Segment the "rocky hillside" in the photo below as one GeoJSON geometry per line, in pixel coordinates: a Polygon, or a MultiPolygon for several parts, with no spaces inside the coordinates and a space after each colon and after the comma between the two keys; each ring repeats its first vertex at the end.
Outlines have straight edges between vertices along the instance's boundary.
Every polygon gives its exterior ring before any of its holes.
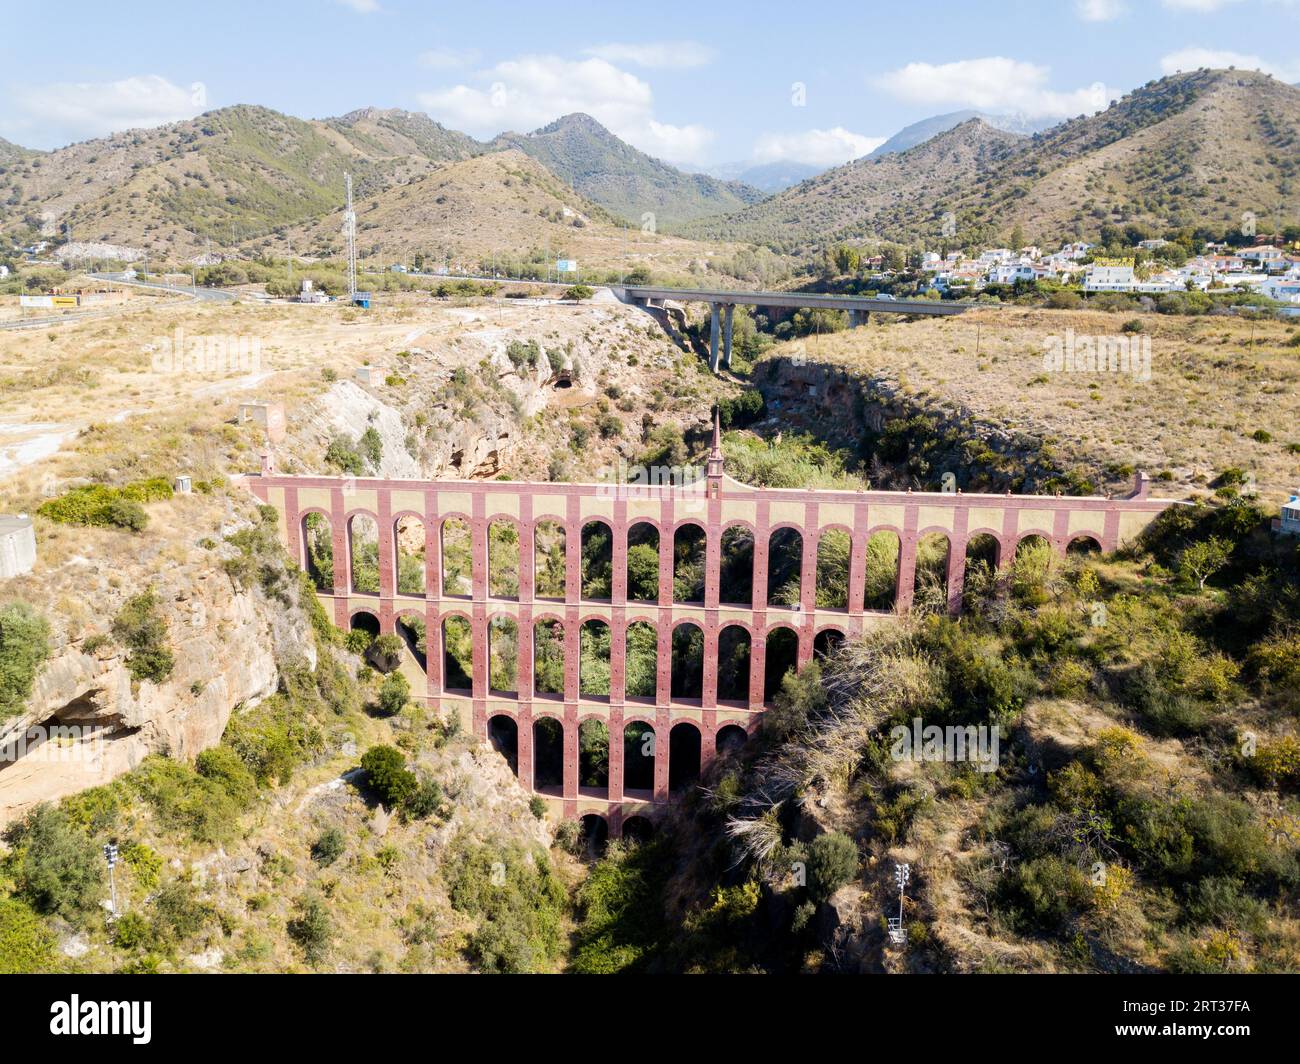
{"type": "Polygon", "coordinates": [[[1014,151],[1020,138],[974,118],[905,152],[857,160],[818,175],[753,206],[723,218],[702,220],[684,229],[692,235],[709,238],[761,242],[786,252],[809,251],[837,240],[903,239],[921,210],[937,224],[950,198],[1014,151]]]}
{"type": "Polygon", "coordinates": [[[586,114],[571,114],[529,134],[502,133],[489,145],[495,149],[515,149],[533,157],[589,199],[609,209],[621,219],[640,229],[646,214],[652,214],[658,226],[670,227],[691,219],[736,210],[762,199],[764,193],[738,182],[724,182],[706,175],[685,173],[630,146],[586,114]]]}
{"type": "Polygon", "coordinates": [[[701,222],[690,231],[699,235],[763,241],[782,247],[811,246],[839,239],[877,238],[940,242],[945,212],[957,215],[956,242],[972,245],[1003,240],[1018,223],[1029,239],[1050,242],[1075,236],[1095,240],[1103,224],[1135,224],[1159,234],[1182,226],[1203,227],[1216,235],[1238,228],[1246,210],[1266,219],[1278,203],[1290,202],[1298,164],[1295,148],[1300,136],[1300,90],[1261,73],[1227,70],[1203,70],[1166,77],[1133,91],[1097,115],[1074,119],[1028,138],[1018,138],[970,121],[898,155],[848,164],[720,221],[701,222]]]}

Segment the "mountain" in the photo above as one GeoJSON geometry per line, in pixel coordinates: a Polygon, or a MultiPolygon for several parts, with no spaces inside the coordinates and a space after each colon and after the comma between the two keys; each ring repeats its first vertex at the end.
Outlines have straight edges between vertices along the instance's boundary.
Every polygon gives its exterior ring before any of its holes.
{"type": "Polygon", "coordinates": [[[0,231],[34,230],[51,233],[69,224],[76,239],[143,247],[151,254],[184,257],[211,242],[219,246],[238,245],[326,213],[343,203],[345,171],[352,174],[357,195],[365,195],[413,180],[444,161],[465,158],[481,150],[476,141],[435,124],[426,116],[397,111],[358,111],[334,120],[306,121],[258,106],[236,105],[155,129],[129,131],[69,146],[13,166],[0,179],[0,199],[17,197],[24,206],[0,219],[0,231]]]}
{"type": "Polygon", "coordinates": [[[36,157],[43,153],[31,149],[27,149],[1,138],[0,139],[0,166],[36,157]]]}
{"type": "Polygon", "coordinates": [[[657,226],[673,226],[692,219],[736,210],[763,199],[763,192],[736,182],[725,182],[703,174],[687,174],[628,145],[587,114],[570,114],[530,134],[502,133],[488,147],[497,150],[512,148],[531,156],[587,198],[608,208],[621,218],[640,228],[647,213],[654,215],[657,226]]]}
{"type": "Polygon", "coordinates": [[[827,167],[791,160],[781,160],[763,164],[749,162],[735,163],[711,168],[709,172],[712,176],[728,181],[736,181],[765,193],[775,193],[815,176],[824,171],[827,167]]]}
{"type": "Polygon", "coordinates": [[[1230,70],[1202,70],[1166,77],[1131,92],[1096,115],[1073,119],[1026,138],[994,128],[980,118],[971,118],[902,152],[855,161],[781,192],[770,199],[722,218],[700,221],[683,229],[688,235],[766,243],[778,249],[808,251],[834,241],[876,238],[934,245],[942,241],[946,214],[955,215],[957,244],[972,245],[1002,241],[1019,224],[1030,240],[1049,242],[1075,237],[1096,239],[1103,225],[1132,225],[1157,234],[1183,226],[1205,227],[1217,234],[1236,227],[1247,210],[1262,216],[1278,203],[1292,203],[1300,169],[1300,91],[1265,74],[1230,70]]]}
{"type": "Polygon", "coordinates": [[[962,110],[922,120],[903,128],[866,157],[871,159],[905,151],[972,119],[979,119],[993,128],[1020,135],[1027,135],[1050,128],[1051,122],[1034,121],[1018,115],[995,115],[973,110],[962,110]]]}
{"type": "MultiPolygon", "coordinates": [[[[410,263],[420,253],[433,264],[447,263],[457,269],[472,272],[493,261],[507,273],[520,262],[540,264],[562,258],[576,259],[585,278],[597,270],[626,271],[643,264],[658,273],[685,276],[718,249],[661,233],[628,232],[608,210],[588,200],[530,156],[514,149],[499,149],[444,164],[410,181],[355,199],[359,257],[379,263],[410,263]]],[[[301,224],[270,237],[271,249],[330,259],[343,253],[341,207],[301,224]]]]}
{"type": "Polygon", "coordinates": [[[485,150],[485,146],[464,133],[448,129],[424,114],[392,109],[363,108],[337,118],[325,119],[322,124],[340,133],[359,151],[370,158],[394,158],[404,156],[425,160],[444,161],[468,158],[485,150]]]}
{"type": "Polygon", "coordinates": [[[786,252],[809,251],[831,241],[888,235],[920,203],[939,203],[954,190],[973,182],[980,172],[1016,150],[1021,137],[998,130],[975,118],[903,152],[856,160],[816,176],[751,207],[719,219],[706,219],[683,228],[685,233],[694,237],[764,243],[786,252]]]}

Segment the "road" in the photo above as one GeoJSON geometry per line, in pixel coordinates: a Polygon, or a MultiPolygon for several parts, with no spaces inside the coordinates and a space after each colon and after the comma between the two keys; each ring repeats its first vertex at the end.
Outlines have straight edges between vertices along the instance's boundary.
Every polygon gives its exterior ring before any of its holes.
{"type": "Polygon", "coordinates": [[[128,278],[125,273],[93,273],[88,275],[96,279],[129,286],[189,296],[199,301],[216,302],[233,302],[243,296],[218,289],[200,287],[168,285],[157,282],[146,282],[128,278]]]}

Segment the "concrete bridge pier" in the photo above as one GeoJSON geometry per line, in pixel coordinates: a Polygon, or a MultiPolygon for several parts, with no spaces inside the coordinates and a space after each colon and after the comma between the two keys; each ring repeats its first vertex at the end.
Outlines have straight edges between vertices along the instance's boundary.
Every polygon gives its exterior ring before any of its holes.
{"type": "Polygon", "coordinates": [[[724,311],[723,346],[722,363],[723,368],[730,370],[731,364],[732,343],[733,335],[733,317],[735,304],[725,304],[724,311]]]}
{"type": "Polygon", "coordinates": [[[850,309],[849,314],[849,328],[855,328],[869,324],[869,311],[854,309],[850,309]]]}
{"type": "Polygon", "coordinates": [[[720,303],[710,303],[711,318],[709,366],[711,372],[717,374],[719,362],[720,303]]]}

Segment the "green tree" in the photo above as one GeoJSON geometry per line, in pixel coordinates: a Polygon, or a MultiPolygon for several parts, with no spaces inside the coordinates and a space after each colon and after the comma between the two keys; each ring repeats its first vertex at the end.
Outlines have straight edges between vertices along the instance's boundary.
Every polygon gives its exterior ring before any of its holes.
{"type": "Polygon", "coordinates": [[[19,712],[30,695],[35,675],[48,656],[50,627],[46,619],[25,602],[17,601],[0,608],[0,720],[19,712]]]}
{"type": "Polygon", "coordinates": [[[1184,579],[1196,582],[1199,589],[1203,591],[1208,580],[1212,576],[1226,565],[1232,552],[1231,544],[1225,540],[1216,536],[1212,536],[1207,539],[1193,542],[1184,549],[1179,557],[1179,570],[1184,579]]]}
{"type": "Polygon", "coordinates": [[[361,768],[366,773],[369,786],[390,808],[400,805],[415,793],[418,786],[418,779],[406,766],[405,757],[394,746],[378,745],[368,750],[361,760],[361,768]]]}
{"type": "Polygon", "coordinates": [[[400,672],[393,672],[384,677],[378,695],[378,707],[385,715],[393,716],[401,712],[410,696],[410,685],[406,677],[400,672]]]}
{"type": "Polygon", "coordinates": [[[6,870],[16,883],[16,894],[40,913],[57,914],[70,919],[78,917],[92,909],[98,901],[103,878],[103,859],[89,837],[73,825],[64,810],[43,802],[6,831],[3,838],[14,850],[5,859],[6,870]]]}
{"type": "Polygon", "coordinates": [[[852,839],[840,832],[831,832],[817,837],[809,847],[807,865],[807,883],[810,894],[816,901],[824,901],[857,875],[859,860],[857,848],[852,839]]]}

